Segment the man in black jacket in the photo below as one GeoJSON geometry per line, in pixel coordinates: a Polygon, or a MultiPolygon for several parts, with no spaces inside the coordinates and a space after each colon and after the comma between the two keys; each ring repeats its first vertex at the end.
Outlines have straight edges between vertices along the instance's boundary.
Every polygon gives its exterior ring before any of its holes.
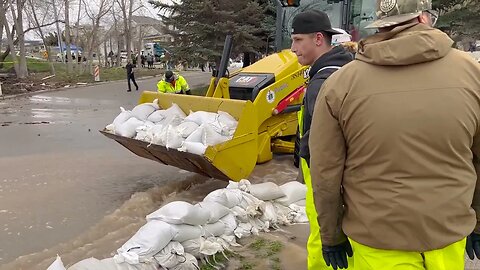
{"type": "Polygon", "coordinates": [[[132,60],[129,60],[125,68],[126,68],[127,76],[128,88],[127,92],[131,92],[131,85],[130,81],[132,81],[135,86],[137,91],[138,91],[139,88],[135,80],[134,71],[134,66],[131,61],[132,60]]]}
{"type": "MultiPolygon", "coordinates": [[[[304,180],[307,187],[306,202],[306,211],[310,225],[310,234],[307,245],[308,257],[308,269],[323,270],[329,269],[322,256],[322,247],[319,226],[317,220],[317,214],[315,207],[309,167],[310,155],[308,141],[313,112],[316,99],[325,80],[334,72],[352,60],[352,54],[345,50],[343,46],[331,46],[331,39],[333,34],[341,34],[332,28],[330,21],[326,13],[315,10],[308,10],[297,15],[294,19],[292,25],[292,43],[291,50],[297,55],[299,63],[303,65],[310,65],[309,76],[309,81],[305,95],[301,112],[299,116],[300,146],[301,167],[304,180]]],[[[323,247],[323,251],[328,250],[328,247],[323,247]]]]}

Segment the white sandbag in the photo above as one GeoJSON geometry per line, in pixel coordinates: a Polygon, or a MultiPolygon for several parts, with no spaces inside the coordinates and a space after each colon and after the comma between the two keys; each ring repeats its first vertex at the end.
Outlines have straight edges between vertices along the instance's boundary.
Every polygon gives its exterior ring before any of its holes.
{"type": "Polygon", "coordinates": [[[130,138],[134,138],[136,134],[136,129],[141,126],[144,125],[144,122],[134,117],[132,117],[119,126],[115,126],[115,134],[126,137],[130,138]]]}
{"type": "Polygon", "coordinates": [[[177,149],[181,147],[184,140],[177,130],[177,127],[175,127],[171,125],[169,125],[167,129],[166,138],[166,148],[169,149],[174,148],[172,149],[177,149]]]}
{"type": "Polygon", "coordinates": [[[272,203],[273,207],[274,205],[278,225],[287,225],[291,224],[290,213],[292,211],[290,208],[283,205],[279,203],[273,202],[272,203]]]}
{"type": "Polygon", "coordinates": [[[59,255],[57,253],[57,256],[53,263],[46,269],[48,270],[66,270],[66,269],[59,255]]]}
{"type": "Polygon", "coordinates": [[[207,223],[214,223],[216,222],[226,215],[230,213],[231,213],[230,209],[216,202],[206,202],[205,201],[197,203],[198,206],[210,212],[210,218],[207,223]]]}
{"type": "Polygon", "coordinates": [[[189,142],[202,143],[204,131],[204,126],[202,125],[200,126],[186,138],[185,142],[189,142]]]}
{"type": "Polygon", "coordinates": [[[285,206],[287,206],[295,202],[306,198],[306,186],[297,181],[292,181],[284,184],[280,186],[280,188],[285,195],[284,197],[275,200],[275,201],[284,205],[285,206]]]}
{"type": "Polygon", "coordinates": [[[228,113],[223,111],[218,111],[218,121],[224,125],[229,127],[230,128],[236,129],[238,124],[238,121],[232,116],[228,113]]]}
{"type": "Polygon", "coordinates": [[[136,128],[136,134],[135,139],[147,142],[151,142],[153,138],[152,137],[152,133],[148,131],[155,125],[152,122],[148,121],[146,121],[143,125],[136,128]]]}
{"type": "Polygon", "coordinates": [[[236,220],[234,215],[230,213],[220,219],[219,222],[223,223],[225,225],[224,234],[225,235],[229,236],[234,234],[234,231],[237,227],[237,220],[236,220]]]}
{"type": "Polygon", "coordinates": [[[167,127],[169,127],[162,124],[156,124],[148,130],[147,131],[147,136],[151,138],[151,143],[164,146],[166,143],[166,137],[167,127]]]}
{"type": "Polygon", "coordinates": [[[155,111],[151,114],[148,116],[147,120],[152,122],[157,123],[162,121],[166,119],[167,115],[165,110],[158,110],[156,111],[155,111]]]}
{"type": "Polygon", "coordinates": [[[172,240],[175,235],[175,232],[170,224],[159,220],[151,220],[139,229],[136,234],[125,243],[118,251],[119,262],[124,261],[133,264],[137,264],[141,262],[149,262],[150,259],[167,245],[172,240]]]}
{"type": "Polygon", "coordinates": [[[228,136],[224,136],[216,132],[212,127],[213,126],[206,124],[208,125],[204,125],[204,131],[202,139],[202,142],[204,145],[211,146],[223,143],[231,139],[232,138],[228,136]]]}
{"type": "Polygon", "coordinates": [[[239,182],[235,182],[230,180],[229,183],[226,188],[229,189],[239,189],[239,182]]]}
{"type": "Polygon", "coordinates": [[[238,206],[235,206],[231,208],[231,210],[233,215],[239,222],[244,223],[248,222],[248,215],[246,211],[242,208],[238,206]]]}
{"type": "Polygon", "coordinates": [[[194,112],[190,111],[190,113],[185,119],[185,121],[193,122],[199,125],[205,124],[212,123],[217,120],[218,115],[219,114],[210,112],[202,111],[198,111],[194,112]]]}
{"type": "Polygon", "coordinates": [[[132,117],[134,117],[133,116],[131,112],[126,110],[122,107],[120,107],[121,113],[118,115],[116,117],[113,121],[112,124],[115,126],[113,127],[118,127],[122,124],[124,123],[132,117]]]}
{"type": "Polygon", "coordinates": [[[157,262],[163,267],[169,269],[185,261],[185,255],[184,257],[185,252],[183,247],[179,242],[173,241],[172,241],[163,249],[157,254],[154,257],[157,262]]]}
{"type": "Polygon", "coordinates": [[[192,255],[188,253],[185,253],[184,256],[185,256],[184,261],[185,262],[181,263],[174,267],[168,270],[198,270],[201,268],[198,266],[198,262],[196,258],[192,255]]]}
{"type": "Polygon", "coordinates": [[[272,202],[265,202],[261,209],[262,213],[262,215],[261,220],[269,223],[270,227],[272,227],[274,228],[278,226],[276,209],[275,208],[272,202]]]}
{"type": "Polygon", "coordinates": [[[175,236],[173,238],[174,241],[182,242],[185,241],[198,238],[202,236],[204,231],[202,227],[198,225],[197,226],[182,224],[178,225],[172,225],[172,226],[176,232],[175,236]]]}
{"type": "Polygon", "coordinates": [[[308,218],[306,214],[306,210],[304,206],[299,206],[295,204],[292,204],[288,207],[293,210],[289,213],[288,219],[293,223],[308,223],[308,218]]]}
{"type": "MultiPolygon", "coordinates": [[[[119,262],[117,263],[114,258],[108,258],[106,259],[100,260],[100,264],[101,268],[98,269],[98,270],[158,270],[158,263],[154,261],[146,263],[141,263],[134,265],[132,265],[126,262],[119,262]]],[[[93,269],[90,268],[86,269],[84,270],[97,270],[97,269],[93,269]]]]}
{"type": "Polygon", "coordinates": [[[177,127],[184,122],[184,118],[182,116],[176,115],[172,115],[174,116],[169,117],[165,120],[158,123],[162,123],[166,126],[170,126],[177,127]]]}
{"type": "Polygon", "coordinates": [[[269,232],[270,223],[268,222],[262,221],[261,219],[257,218],[249,218],[249,222],[252,226],[252,234],[257,235],[258,235],[258,232],[269,232]]]}
{"type": "Polygon", "coordinates": [[[165,110],[164,111],[165,119],[159,122],[165,125],[170,125],[177,126],[183,122],[186,115],[183,111],[176,103],[172,103],[172,106],[165,110]]]}
{"type": "Polygon", "coordinates": [[[218,116],[215,121],[208,123],[216,132],[224,136],[233,136],[234,133],[237,127],[238,123],[232,116],[225,112],[219,111],[218,116]]]}
{"type": "Polygon", "coordinates": [[[158,100],[156,100],[152,103],[146,103],[140,104],[133,108],[132,111],[132,115],[138,119],[145,121],[153,112],[159,109],[158,102],[158,100]]]}
{"type": "Polygon", "coordinates": [[[239,205],[239,207],[243,208],[247,212],[248,216],[253,217],[261,216],[261,212],[259,211],[261,207],[265,202],[258,199],[252,195],[248,193],[244,192],[241,191],[242,196],[242,200],[239,205]]]}
{"type": "Polygon", "coordinates": [[[218,253],[223,251],[224,249],[222,245],[218,240],[217,242],[217,238],[213,237],[209,237],[203,242],[201,247],[200,248],[200,253],[209,256],[214,255],[218,253]]]}
{"type": "Polygon", "coordinates": [[[225,249],[229,249],[230,246],[238,247],[242,246],[236,242],[236,238],[234,234],[232,232],[232,235],[223,235],[220,237],[223,241],[223,243],[225,243],[224,247],[225,249]]]}
{"type": "Polygon", "coordinates": [[[225,224],[219,221],[216,222],[202,226],[203,230],[203,236],[206,237],[210,237],[214,236],[215,237],[223,235],[225,232],[226,227],[225,224]]]}
{"type": "Polygon", "coordinates": [[[277,199],[282,197],[285,196],[285,195],[278,185],[272,182],[268,182],[256,184],[252,184],[246,180],[240,180],[239,187],[242,191],[249,193],[258,199],[261,200],[265,201],[277,199]],[[247,181],[249,185],[242,186],[242,185],[246,181],[247,181]]]}
{"type": "Polygon", "coordinates": [[[243,198],[242,192],[240,190],[230,189],[219,189],[213,191],[207,195],[204,199],[205,202],[216,202],[228,208],[231,208],[238,205],[242,202],[243,198]]]}
{"type": "Polygon", "coordinates": [[[181,148],[179,148],[179,152],[180,151],[191,153],[197,155],[201,155],[205,154],[207,148],[208,147],[199,142],[192,142],[184,141],[181,148]]]}
{"type": "Polygon", "coordinates": [[[177,130],[180,135],[184,138],[186,138],[191,135],[194,131],[198,129],[199,125],[194,122],[189,122],[185,121],[177,126],[177,130]]]}
{"type": "Polygon", "coordinates": [[[115,131],[115,126],[112,122],[112,124],[107,125],[105,128],[106,131],[112,133],[116,132],[115,131]]]}
{"type": "Polygon", "coordinates": [[[187,202],[181,201],[175,201],[167,204],[151,214],[147,215],[147,221],[154,220],[161,220],[166,222],[170,224],[178,224],[199,225],[205,225],[210,218],[210,213],[208,210],[204,209],[197,205],[193,205],[187,202]]]}
{"type": "Polygon", "coordinates": [[[306,200],[304,199],[297,201],[292,204],[294,204],[298,206],[302,206],[305,207],[306,205],[306,200]]]}
{"type": "Polygon", "coordinates": [[[199,258],[201,257],[200,248],[205,240],[204,238],[200,237],[200,238],[189,240],[180,243],[184,247],[184,251],[193,255],[194,257],[199,258]]]}
{"type": "Polygon", "coordinates": [[[235,229],[234,233],[237,238],[242,238],[250,236],[252,233],[253,226],[249,223],[240,223],[236,229],[235,229]]]}
{"type": "Polygon", "coordinates": [[[186,115],[182,109],[175,103],[172,103],[172,106],[171,106],[167,109],[165,111],[167,118],[175,115],[184,118],[186,117],[186,115]]]}

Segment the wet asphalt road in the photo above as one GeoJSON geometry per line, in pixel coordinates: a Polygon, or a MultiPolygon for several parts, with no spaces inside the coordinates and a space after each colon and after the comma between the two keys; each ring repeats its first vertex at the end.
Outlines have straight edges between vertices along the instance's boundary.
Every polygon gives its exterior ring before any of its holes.
{"type": "MultiPolygon", "coordinates": [[[[141,92],[126,93],[126,82],[113,82],[99,85],[38,94],[30,97],[0,100],[0,244],[0,265],[14,259],[19,256],[39,251],[70,239],[83,232],[119,206],[135,192],[146,190],[167,180],[173,180],[182,176],[178,169],[137,157],[115,142],[101,135],[98,131],[111,122],[120,111],[120,106],[130,109],[134,107],[141,92]]],[[[192,88],[207,85],[209,81],[209,73],[185,72],[184,75],[192,88]]],[[[158,77],[138,81],[141,90],[155,90],[158,77]]]]}

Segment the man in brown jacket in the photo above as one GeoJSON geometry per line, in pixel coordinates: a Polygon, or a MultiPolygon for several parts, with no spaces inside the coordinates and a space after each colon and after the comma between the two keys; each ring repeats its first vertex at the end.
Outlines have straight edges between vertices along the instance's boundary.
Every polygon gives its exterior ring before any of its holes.
{"type": "Polygon", "coordinates": [[[464,53],[452,48],[453,41],[444,33],[432,27],[436,19],[429,0],[380,0],[377,6],[378,20],[371,25],[379,29],[379,33],[361,41],[355,60],[330,76],[323,86],[316,102],[310,134],[311,176],[323,247],[323,255],[335,268],[345,262],[349,239],[353,249],[355,268],[363,270],[415,269],[464,270],[465,239],[468,235],[467,252],[471,258],[480,256],[480,185],[476,171],[480,166],[480,65],[464,53]]]}

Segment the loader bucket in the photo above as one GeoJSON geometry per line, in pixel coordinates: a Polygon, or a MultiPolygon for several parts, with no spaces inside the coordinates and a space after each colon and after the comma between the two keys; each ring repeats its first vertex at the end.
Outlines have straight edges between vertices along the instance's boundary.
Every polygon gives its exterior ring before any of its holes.
{"type": "Polygon", "coordinates": [[[139,103],[151,102],[157,98],[161,108],[165,109],[176,103],[187,114],[191,111],[206,111],[211,112],[224,111],[229,113],[239,121],[238,126],[232,140],[216,145],[208,147],[204,155],[197,155],[172,149],[168,149],[160,145],[149,145],[149,143],[116,135],[103,131],[100,132],[109,138],[113,139],[137,155],[145,158],[217,179],[238,181],[249,176],[256,164],[257,158],[257,148],[258,126],[254,109],[252,102],[243,100],[235,100],[186,95],[165,94],[147,91],[142,93],[139,103]]]}

